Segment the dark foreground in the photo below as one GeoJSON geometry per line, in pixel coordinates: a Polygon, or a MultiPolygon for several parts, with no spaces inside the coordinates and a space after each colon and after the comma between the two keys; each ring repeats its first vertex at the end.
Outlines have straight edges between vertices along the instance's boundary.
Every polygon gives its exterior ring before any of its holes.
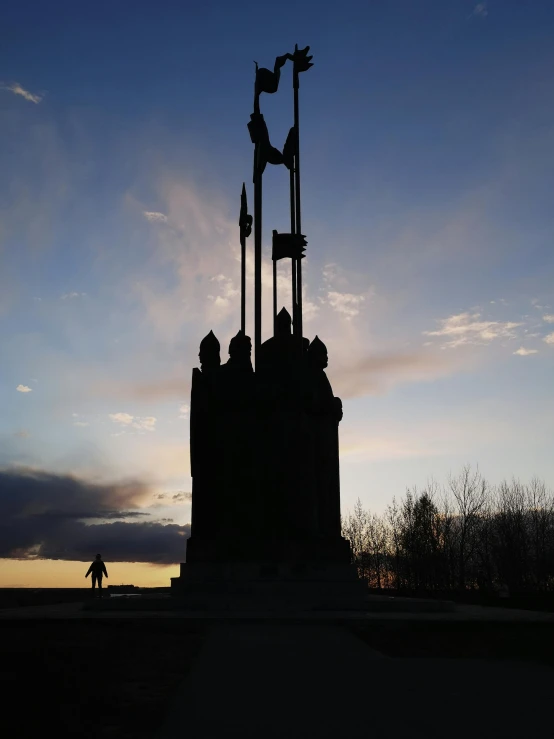
{"type": "Polygon", "coordinates": [[[453,623],[419,621],[408,624],[396,622],[359,623],[351,626],[351,630],[369,646],[380,651],[390,657],[399,658],[428,658],[514,660],[554,667],[554,623],[509,623],[481,622],[453,623]]]}
{"type": "MultiPolygon", "coordinates": [[[[302,731],[309,731],[309,716],[314,715],[314,731],[320,717],[317,691],[328,689],[327,700],[337,703],[332,710],[350,721],[349,713],[363,710],[358,701],[366,702],[368,731],[372,723],[373,697],[361,686],[373,675],[379,685],[385,679],[399,709],[410,696],[414,685],[408,674],[436,674],[440,664],[450,663],[449,673],[467,676],[468,684],[452,685],[454,703],[461,710],[475,699],[475,680],[482,672],[484,658],[493,665],[515,660],[544,671],[539,684],[554,683],[554,627],[548,623],[496,623],[378,622],[337,626],[305,623],[299,625],[245,620],[233,625],[189,619],[110,619],[1,621],[0,661],[1,693],[4,702],[3,725],[11,726],[7,736],[103,737],[155,737],[176,705],[183,707],[166,736],[184,736],[192,726],[221,722],[208,736],[219,736],[227,720],[217,707],[228,704],[228,736],[273,736],[272,729],[284,720],[290,700],[308,721],[302,731]],[[258,688],[261,692],[254,707],[250,699],[258,688]],[[393,658],[383,663],[378,653],[393,658]],[[403,682],[410,686],[405,696],[403,682]],[[351,673],[353,664],[360,676],[351,673]],[[271,717],[271,704],[277,713],[271,717]],[[321,686],[311,685],[321,679],[321,686]]],[[[425,719],[421,715],[416,722],[425,735],[425,719]]],[[[289,725],[288,736],[298,733],[289,725]]],[[[512,711],[508,702],[503,711],[512,711]]]]}
{"type": "Polygon", "coordinates": [[[61,739],[66,737],[136,739],[153,736],[167,707],[167,702],[192,665],[202,643],[204,628],[197,623],[148,620],[143,622],[122,620],[114,621],[87,620],[71,621],[48,621],[3,621],[0,625],[0,693],[4,707],[2,723],[12,729],[5,736],[30,737],[51,736],[61,739]]]}

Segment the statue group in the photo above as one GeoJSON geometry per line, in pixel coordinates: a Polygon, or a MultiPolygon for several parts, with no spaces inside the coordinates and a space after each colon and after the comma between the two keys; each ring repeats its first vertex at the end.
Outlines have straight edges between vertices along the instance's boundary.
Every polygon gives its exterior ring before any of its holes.
{"type": "Polygon", "coordinates": [[[195,572],[213,572],[218,566],[254,563],[287,574],[336,565],[349,570],[350,546],[341,536],[338,430],[342,415],[342,402],[334,395],[325,371],[328,361],[326,345],[316,336],[311,342],[303,336],[302,305],[302,262],[307,242],[301,231],[298,77],[312,66],[308,47],[299,51],[297,46],[294,52],[276,58],[273,71],[256,66],[254,109],[248,127],[254,148],[254,218],[248,214],[246,189],[243,185],[239,223],[241,250],[241,328],[229,343],[227,360],[222,364],[220,343],[212,331],[200,342],[200,368],[193,369],[190,411],[191,474],[193,481],[191,533],[180,578],[173,578],[175,589],[195,572]],[[261,342],[262,177],[267,164],[284,164],[289,172],[291,233],[273,233],[273,336],[261,342]],[[294,120],[282,153],[270,144],[269,132],[260,109],[260,94],[277,92],[282,69],[288,60],[293,63],[294,120]],[[254,346],[246,331],[246,285],[245,262],[246,240],[254,230],[254,346]],[[292,311],[277,311],[277,267],[281,259],[291,259],[292,311]]]}
{"type": "Polygon", "coordinates": [[[200,369],[193,369],[191,400],[191,469],[193,484],[191,539],[187,543],[187,562],[261,561],[302,563],[306,561],[344,558],[345,544],[340,535],[340,501],[338,428],[342,415],[342,403],[334,395],[325,371],[327,364],[327,349],[317,335],[311,343],[304,341],[305,351],[298,357],[292,332],[290,314],[284,309],[279,313],[274,336],[262,344],[257,370],[253,371],[251,359],[251,339],[241,331],[230,341],[228,362],[220,364],[220,343],[211,331],[200,344],[200,369]]]}

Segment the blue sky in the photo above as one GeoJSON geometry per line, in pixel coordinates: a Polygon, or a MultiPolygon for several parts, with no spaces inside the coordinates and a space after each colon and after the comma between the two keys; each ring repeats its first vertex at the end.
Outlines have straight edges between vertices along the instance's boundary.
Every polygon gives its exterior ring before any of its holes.
{"type": "MultiPolygon", "coordinates": [[[[554,330],[554,102],[552,98],[554,6],[548,1],[444,2],[380,2],[236,4],[19,2],[4,3],[0,49],[0,328],[3,348],[0,375],[0,462],[103,481],[138,479],[149,486],[151,515],[188,523],[189,502],[160,506],[156,494],[190,491],[187,412],[190,376],[201,338],[212,328],[225,347],[239,322],[238,208],[243,179],[251,199],[252,148],[246,127],[252,107],[254,60],[271,68],[276,56],[310,43],[315,65],[301,80],[303,229],[308,237],[305,334],[326,340],[330,355],[329,376],[346,409],[341,429],[343,508],[351,508],[357,497],[377,511],[406,489],[473,462],[494,484],[504,477],[538,475],[554,486],[553,422],[554,330]]],[[[265,176],[264,231],[266,255],[272,229],[287,230],[287,171],[269,167],[265,176]]],[[[289,68],[276,95],[263,97],[262,105],[274,146],[281,147],[293,118],[289,68]]],[[[287,299],[285,276],[280,295],[287,299]]]]}

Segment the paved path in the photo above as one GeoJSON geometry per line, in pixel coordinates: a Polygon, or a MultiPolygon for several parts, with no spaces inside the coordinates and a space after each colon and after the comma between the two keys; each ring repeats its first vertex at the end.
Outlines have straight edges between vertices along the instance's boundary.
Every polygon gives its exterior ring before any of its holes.
{"type": "Polygon", "coordinates": [[[345,737],[452,739],[475,737],[506,739],[554,737],[554,669],[529,664],[481,660],[399,659],[384,657],[338,626],[319,624],[214,622],[204,647],[190,673],[182,685],[158,738],[239,739],[338,739],[345,737]]]}

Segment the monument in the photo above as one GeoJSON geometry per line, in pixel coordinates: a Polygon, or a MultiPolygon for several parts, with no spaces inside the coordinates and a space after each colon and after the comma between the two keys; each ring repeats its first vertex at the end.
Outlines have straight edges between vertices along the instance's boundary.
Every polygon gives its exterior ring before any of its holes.
{"type": "Polygon", "coordinates": [[[314,594],[314,604],[327,592],[360,592],[356,572],[351,564],[350,543],[341,536],[338,427],[342,417],[342,402],[334,395],[325,371],[328,359],[326,346],[316,335],[311,341],[303,335],[302,304],[302,261],[307,244],[301,225],[299,107],[299,76],[312,66],[308,48],[295,50],[276,59],[273,71],[256,66],[253,112],[247,125],[254,148],[254,218],[248,214],[246,187],[242,188],[239,227],[241,250],[241,327],[228,346],[229,358],[222,363],[220,343],[212,331],[200,342],[199,368],[193,369],[190,410],[191,473],[193,482],[191,532],[180,577],[172,578],[172,595],[184,596],[203,591],[248,592],[255,595],[269,582],[273,592],[314,594]],[[290,233],[273,232],[272,247],[273,281],[273,335],[262,342],[262,176],[268,163],[285,166],[289,174],[290,206],[290,233]],[[277,93],[282,67],[292,61],[294,122],[281,152],[272,145],[260,105],[261,95],[277,93]],[[254,343],[246,333],[246,241],[254,231],[254,343]],[[292,305],[278,311],[277,270],[281,260],[291,261],[292,305]]]}

